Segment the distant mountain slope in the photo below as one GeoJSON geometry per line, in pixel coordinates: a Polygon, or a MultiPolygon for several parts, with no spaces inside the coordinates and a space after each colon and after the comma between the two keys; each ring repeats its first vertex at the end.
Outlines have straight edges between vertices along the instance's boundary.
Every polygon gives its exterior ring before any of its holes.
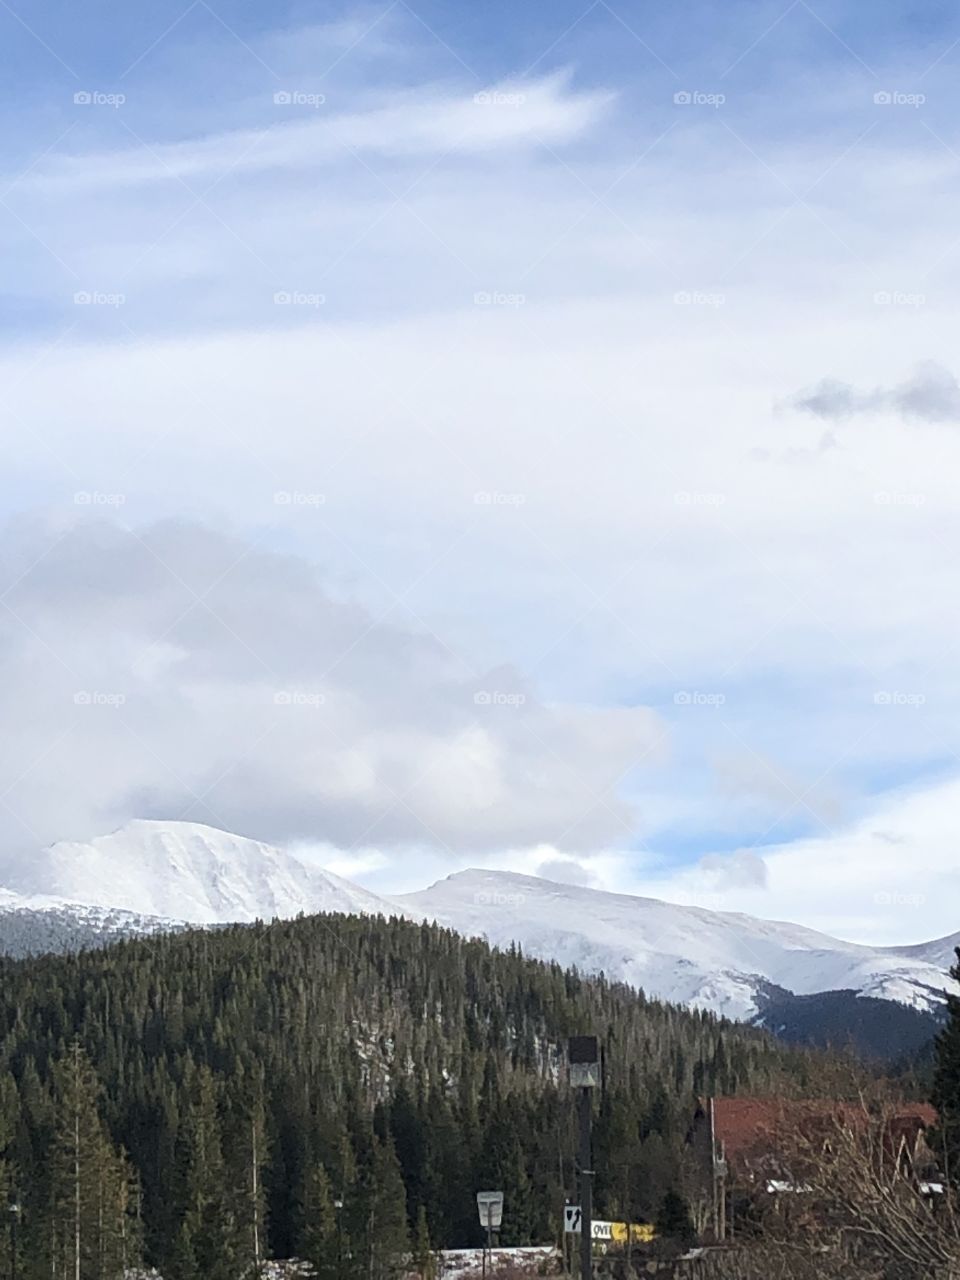
{"type": "Polygon", "coordinates": [[[914,1057],[927,1046],[943,1024],[935,1014],[894,1001],[865,996],[851,990],[831,991],[799,996],[772,988],[760,1014],[752,1018],[752,1025],[763,1027],[788,1042],[844,1051],[848,1049],[864,1058],[879,1060],[914,1057]]]}
{"type": "MultiPolygon", "coordinates": [[[[435,920],[465,936],[481,936],[504,949],[518,943],[528,955],[628,982],[658,999],[704,1008],[742,1021],[771,1016],[771,990],[781,994],[780,1024],[803,1030],[802,1039],[835,1043],[839,997],[896,1003],[925,1016],[938,1011],[958,935],[912,946],[880,948],[847,943],[798,925],[673,904],[632,895],[614,894],[501,871],[477,870],[459,872],[422,891],[396,898],[381,897],[270,845],[194,823],[139,820],[91,842],[61,842],[0,869],[0,882],[16,892],[0,897],[0,951],[15,955],[76,949],[187,922],[210,925],[328,912],[435,920]],[[831,998],[819,1004],[793,1005],[790,1000],[823,994],[831,998]]],[[[847,1011],[870,1043],[885,1020],[865,1005],[847,1011]]],[[[911,1041],[929,1024],[922,1017],[886,1019],[889,1026],[911,1041]]]]}
{"type": "Polygon", "coordinates": [[[947,980],[944,966],[927,959],[923,948],[883,949],[843,942],[799,925],[676,905],[630,895],[618,895],[501,871],[468,871],[452,875],[423,891],[397,899],[405,909],[469,935],[479,935],[500,946],[518,942],[528,954],[625,980],[658,998],[707,1008],[735,1019],[748,1019],[763,1011],[763,988],[771,983],[799,996],[843,989],[929,1011],[939,1006],[947,980]]]}
{"type": "Polygon", "coordinates": [[[304,862],[273,846],[196,823],[134,820],[113,833],[87,842],[58,842],[28,859],[19,859],[0,869],[0,883],[22,895],[39,895],[196,923],[226,923],[294,916],[301,912],[389,913],[397,908],[358,886],[304,862]]]}
{"type": "Polygon", "coordinates": [[[35,898],[22,899],[12,894],[0,892],[0,954],[16,958],[49,953],[63,954],[106,945],[127,938],[148,936],[180,927],[180,922],[133,912],[35,898]]]}

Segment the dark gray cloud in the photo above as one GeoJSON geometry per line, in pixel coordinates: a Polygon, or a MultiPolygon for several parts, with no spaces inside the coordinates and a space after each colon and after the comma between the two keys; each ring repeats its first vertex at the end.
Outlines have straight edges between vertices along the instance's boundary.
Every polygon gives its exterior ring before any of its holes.
{"type": "Polygon", "coordinates": [[[169,522],[131,531],[105,520],[54,528],[26,522],[9,529],[0,545],[0,702],[0,852],[24,852],[58,838],[88,838],[135,816],[199,820],[269,840],[322,839],[343,847],[415,844],[466,852],[545,843],[576,851],[624,836],[633,827],[633,811],[616,793],[615,782],[660,738],[660,722],[645,707],[617,710],[543,705],[523,678],[509,666],[475,674],[438,639],[371,616],[363,607],[331,597],[314,565],[193,524],[169,522]]]}
{"type": "Polygon", "coordinates": [[[824,420],[837,421],[868,413],[893,412],[907,418],[934,423],[960,421],[960,384],[950,371],[932,361],[919,365],[910,378],[889,388],[878,388],[867,391],[857,389],[851,384],[830,378],[823,379],[816,386],[793,397],[790,406],[811,413],[824,420]]]}

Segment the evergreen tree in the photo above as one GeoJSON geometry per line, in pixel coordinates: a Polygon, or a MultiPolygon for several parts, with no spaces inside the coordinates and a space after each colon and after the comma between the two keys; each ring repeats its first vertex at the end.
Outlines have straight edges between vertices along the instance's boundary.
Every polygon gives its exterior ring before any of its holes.
{"type": "Polygon", "coordinates": [[[417,1273],[422,1280],[435,1280],[436,1270],[435,1257],[431,1248],[430,1237],[425,1206],[421,1203],[418,1208],[414,1233],[413,1260],[417,1273]]]}
{"type": "Polygon", "coordinates": [[[342,1240],[338,1236],[337,1210],[335,1209],[329,1176],[322,1165],[317,1165],[308,1171],[302,1209],[303,1221],[299,1244],[299,1255],[310,1264],[318,1280],[333,1280],[340,1273],[342,1240]]]}
{"type": "Polygon", "coordinates": [[[406,1196],[399,1163],[391,1139],[374,1139],[368,1178],[363,1188],[363,1199],[367,1221],[366,1246],[366,1280],[392,1280],[402,1272],[409,1256],[409,1239],[406,1214],[406,1196]]]}
{"type": "Polygon", "coordinates": [[[655,1223],[657,1234],[665,1239],[674,1240],[685,1245],[693,1242],[697,1237],[687,1202],[681,1194],[674,1189],[670,1189],[665,1194],[655,1223]]]}

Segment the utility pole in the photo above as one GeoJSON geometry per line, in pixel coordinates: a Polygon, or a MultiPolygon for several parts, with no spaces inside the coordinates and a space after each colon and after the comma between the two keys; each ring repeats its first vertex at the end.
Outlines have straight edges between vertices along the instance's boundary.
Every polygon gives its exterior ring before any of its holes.
{"type": "Polygon", "coordinates": [[[581,1280],[592,1280],[592,1196],[594,1172],[592,1168],[592,1095],[589,1087],[582,1087],[579,1092],[579,1154],[580,1176],[581,1228],[581,1280]]]}
{"type": "Polygon", "coordinates": [[[337,1245],[337,1280],[342,1280],[343,1272],[342,1241],[342,1214],[344,1203],[343,1197],[339,1196],[334,1201],[334,1206],[336,1217],[337,1245]]]}
{"type": "Polygon", "coordinates": [[[593,1185],[594,1171],[592,1167],[592,1090],[600,1084],[600,1057],[597,1036],[575,1036],[569,1040],[569,1066],[571,1087],[578,1091],[579,1149],[579,1173],[581,1224],[580,1259],[581,1280],[592,1280],[592,1235],[593,1185]]]}
{"type": "Polygon", "coordinates": [[[10,1224],[10,1274],[11,1280],[17,1280],[17,1230],[21,1209],[19,1202],[15,1193],[11,1191],[9,1199],[8,1209],[10,1224]]]}

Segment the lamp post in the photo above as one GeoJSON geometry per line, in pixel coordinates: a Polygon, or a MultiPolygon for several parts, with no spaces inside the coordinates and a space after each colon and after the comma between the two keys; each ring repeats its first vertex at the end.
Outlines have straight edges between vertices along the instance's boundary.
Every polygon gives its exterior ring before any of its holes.
{"type": "Polygon", "coordinates": [[[344,1202],[342,1195],[334,1199],[334,1207],[336,1215],[337,1233],[337,1280],[342,1280],[342,1213],[344,1202]]]}
{"type": "Polygon", "coordinates": [[[600,1085],[601,1067],[598,1041],[596,1036],[576,1036],[569,1039],[569,1073],[571,1087],[578,1090],[580,1199],[581,1217],[581,1280],[592,1280],[592,1201],[593,1179],[591,1140],[592,1108],[592,1089],[600,1085]]]}
{"type": "Polygon", "coordinates": [[[15,1192],[11,1191],[8,1203],[8,1217],[10,1229],[10,1280],[16,1280],[17,1274],[17,1229],[21,1211],[21,1207],[15,1192]]]}

